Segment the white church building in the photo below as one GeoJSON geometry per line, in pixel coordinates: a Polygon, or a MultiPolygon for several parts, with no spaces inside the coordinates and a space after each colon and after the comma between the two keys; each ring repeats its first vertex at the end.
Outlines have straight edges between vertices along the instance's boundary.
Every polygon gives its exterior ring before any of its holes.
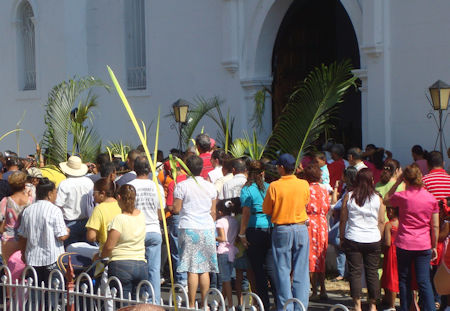
{"type": "MultiPolygon", "coordinates": [[[[15,128],[19,120],[24,117],[19,127],[29,131],[41,140],[44,129],[44,105],[53,86],[72,77],[92,75],[112,84],[105,66],[111,66],[119,80],[136,114],[148,124],[155,119],[159,105],[162,115],[166,115],[175,101],[180,98],[190,101],[197,96],[209,97],[218,96],[225,100],[224,112],[229,108],[236,118],[235,137],[239,137],[243,130],[248,130],[254,104],[253,94],[264,87],[270,90],[267,100],[262,137],[266,138],[290,91],[314,66],[350,57],[361,84],[358,90],[348,95],[339,113],[340,119],[335,139],[350,145],[365,145],[370,143],[387,148],[404,164],[411,162],[410,149],[416,143],[429,150],[434,148],[437,131],[436,124],[426,116],[432,110],[427,100],[428,87],[439,79],[450,83],[450,2],[439,0],[156,0],[1,0],[0,5],[0,108],[0,135],[15,128]]],[[[95,111],[95,127],[105,142],[115,140],[139,144],[135,131],[116,93],[99,90],[99,106],[95,111]]],[[[161,118],[160,149],[166,152],[178,143],[177,133],[168,118],[161,118]]],[[[23,132],[20,136],[21,154],[32,153],[33,140],[23,132]]],[[[11,135],[0,142],[0,150],[15,149],[17,136],[11,135]]],[[[198,126],[214,136],[217,130],[208,120],[198,126]]],[[[443,131],[448,135],[449,123],[443,131]]]]}

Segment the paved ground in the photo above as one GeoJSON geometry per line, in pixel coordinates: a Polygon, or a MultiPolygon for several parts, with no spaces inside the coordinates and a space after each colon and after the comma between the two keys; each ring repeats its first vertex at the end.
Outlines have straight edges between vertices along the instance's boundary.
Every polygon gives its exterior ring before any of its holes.
{"type": "MultiPolygon", "coordinates": [[[[351,298],[349,296],[349,286],[347,281],[332,282],[327,280],[326,283],[328,298],[328,300],[324,300],[310,301],[308,310],[315,311],[328,311],[333,305],[338,304],[342,304],[350,308],[352,304],[351,298]]],[[[168,301],[170,288],[168,285],[162,285],[162,297],[164,301],[168,301]]],[[[237,301],[234,293],[235,306],[237,305],[237,301]]],[[[273,301],[273,297],[271,297],[271,301],[273,301]]]]}

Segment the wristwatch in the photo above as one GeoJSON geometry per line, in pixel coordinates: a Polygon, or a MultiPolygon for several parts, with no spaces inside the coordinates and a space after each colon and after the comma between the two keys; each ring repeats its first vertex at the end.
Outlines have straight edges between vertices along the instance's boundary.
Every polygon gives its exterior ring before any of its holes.
{"type": "Polygon", "coordinates": [[[238,234],[238,237],[240,238],[244,238],[247,236],[244,234],[238,234]]]}

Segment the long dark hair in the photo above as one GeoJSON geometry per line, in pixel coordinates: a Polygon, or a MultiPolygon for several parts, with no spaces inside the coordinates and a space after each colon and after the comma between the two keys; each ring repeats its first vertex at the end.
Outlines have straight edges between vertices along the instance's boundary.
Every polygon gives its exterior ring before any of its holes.
{"type": "Polygon", "coordinates": [[[393,176],[395,172],[399,167],[399,164],[397,160],[389,159],[390,160],[386,160],[384,164],[383,169],[380,175],[380,181],[383,185],[388,183],[393,176]]]}
{"type": "Polygon", "coordinates": [[[252,160],[249,164],[248,169],[248,177],[245,186],[249,186],[255,183],[260,191],[263,191],[267,189],[265,189],[264,180],[262,174],[264,170],[264,166],[260,161],[256,160],[252,160]]]}
{"type": "Polygon", "coordinates": [[[363,168],[357,173],[354,185],[352,198],[353,197],[355,201],[359,206],[363,206],[366,202],[375,192],[373,181],[373,175],[369,168],[363,168]]]}

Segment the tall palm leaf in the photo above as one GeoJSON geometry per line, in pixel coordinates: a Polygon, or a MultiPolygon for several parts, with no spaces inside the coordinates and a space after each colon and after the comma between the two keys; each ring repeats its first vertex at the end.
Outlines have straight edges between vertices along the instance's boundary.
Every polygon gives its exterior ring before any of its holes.
{"type": "Polygon", "coordinates": [[[269,139],[268,146],[265,154],[271,158],[275,158],[278,152],[297,154],[296,167],[306,151],[311,147],[313,142],[318,139],[319,135],[328,127],[331,119],[335,114],[337,109],[337,104],[341,103],[345,93],[352,85],[356,86],[355,82],[357,78],[351,72],[352,67],[349,59],[339,63],[333,63],[328,66],[322,65],[313,69],[297,89],[296,88],[289,98],[287,104],[277,122],[269,139]]]}
{"type": "Polygon", "coordinates": [[[207,99],[199,96],[194,99],[195,105],[188,113],[187,117],[188,121],[187,125],[183,128],[182,133],[182,138],[186,145],[187,146],[190,140],[194,134],[195,130],[203,117],[209,113],[209,112],[222,104],[222,102],[215,97],[211,99],[207,99]]]}
{"type": "Polygon", "coordinates": [[[103,87],[109,91],[109,86],[97,78],[91,77],[77,79],[72,79],[63,82],[57,85],[50,91],[48,100],[45,106],[45,113],[44,122],[47,127],[44,133],[42,145],[48,150],[48,159],[50,163],[57,164],[67,160],[68,144],[68,136],[72,126],[71,113],[79,96],[85,91],[93,87],[98,86],[103,87]]]}
{"type": "Polygon", "coordinates": [[[218,103],[215,107],[215,115],[211,109],[206,115],[216,124],[219,129],[217,133],[217,141],[219,145],[224,146],[226,145],[226,141],[232,141],[233,135],[233,130],[235,119],[234,117],[229,118],[229,112],[227,113],[227,117],[225,117],[221,110],[221,105],[223,101],[216,97],[213,97],[212,100],[218,103]]]}

